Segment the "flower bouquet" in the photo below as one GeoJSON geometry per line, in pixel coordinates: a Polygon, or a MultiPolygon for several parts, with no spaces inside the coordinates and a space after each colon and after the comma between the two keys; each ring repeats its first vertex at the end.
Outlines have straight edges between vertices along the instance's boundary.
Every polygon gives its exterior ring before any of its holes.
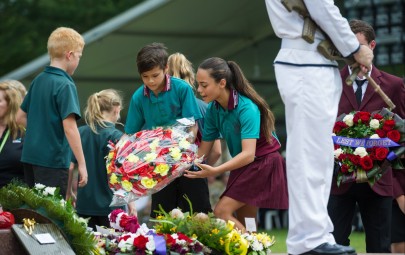
{"type": "Polygon", "coordinates": [[[342,115],[338,117],[333,130],[333,139],[335,146],[334,154],[337,172],[337,185],[349,182],[369,182],[371,186],[380,178],[387,167],[391,166],[396,169],[404,169],[399,158],[405,151],[404,147],[399,145],[405,141],[405,133],[404,120],[397,115],[384,108],[382,110],[372,113],[360,111],[342,115]]]}
{"type": "Polygon", "coordinates": [[[196,157],[197,146],[189,141],[194,137],[188,131],[195,121],[187,119],[179,119],[175,125],[165,128],[161,127],[151,130],[146,130],[138,132],[131,136],[125,136],[119,140],[117,144],[110,144],[110,150],[106,162],[109,186],[114,192],[114,194],[111,206],[120,206],[144,196],[152,194],[159,191],[170,183],[176,178],[182,175],[185,170],[191,167],[196,157]]]}

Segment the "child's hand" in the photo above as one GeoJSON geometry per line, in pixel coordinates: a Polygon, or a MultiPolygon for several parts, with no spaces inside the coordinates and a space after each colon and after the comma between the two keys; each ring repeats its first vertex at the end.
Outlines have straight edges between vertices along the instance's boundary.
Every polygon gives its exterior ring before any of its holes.
{"type": "Polygon", "coordinates": [[[135,202],[133,201],[131,202],[129,202],[128,205],[128,214],[132,216],[137,216],[137,212],[135,202]]]}
{"type": "Polygon", "coordinates": [[[88,180],[88,178],[87,169],[85,165],[81,166],[79,164],[78,168],[79,174],[79,181],[78,185],[79,187],[83,187],[87,184],[88,180]]]}
{"type": "Polygon", "coordinates": [[[67,192],[66,199],[67,202],[70,198],[71,200],[71,204],[74,206],[72,207],[76,207],[76,202],[77,198],[75,193],[74,195],[74,193],[72,190],[69,192],[67,192]]]}
{"type": "Polygon", "coordinates": [[[215,172],[215,167],[205,164],[195,163],[195,166],[199,169],[201,170],[197,171],[194,171],[186,170],[184,176],[190,178],[205,178],[211,176],[216,176],[217,174],[216,170],[215,172]]]}

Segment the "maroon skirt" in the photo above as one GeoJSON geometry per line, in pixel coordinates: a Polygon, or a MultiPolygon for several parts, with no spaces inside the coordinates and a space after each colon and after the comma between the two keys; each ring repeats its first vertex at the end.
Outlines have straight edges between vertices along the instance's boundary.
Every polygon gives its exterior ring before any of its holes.
{"type": "Polygon", "coordinates": [[[225,190],[221,196],[226,196],[249,205],[260,208],[281,209],[288,209],[288,199],[287,184],[285,166],[285,161],[281,155],[277,152],[275,152],[256,158],[255,161],[245,166],[230,172],[228,182],[225,190]]]}

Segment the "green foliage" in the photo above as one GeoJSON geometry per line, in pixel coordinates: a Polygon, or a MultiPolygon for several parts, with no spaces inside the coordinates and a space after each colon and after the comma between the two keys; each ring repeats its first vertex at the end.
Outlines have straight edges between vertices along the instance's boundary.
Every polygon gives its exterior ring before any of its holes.
{"type": "Polygon", "coordinates": [[[2,57],[0,60],[0,76],[5,74],[47,52],[46,44],[50,33],[56,28],[61,26],[72,27],[81,34],[134,6],[143,0],[140,0],[68,0],[3,0],[0,4],[0,15],[1,19],[0,26],[0,54],[2,57]]]}
{"type": "Polygon", "coordinates": [[[0,189],[0,203],[4,209],[9,210],[28,207],[48,217],[57,225],[61,227],[77,254],[97,254],[96,246],[96,242],[93,234],[87,231],[87,224],[85,219],[79,217],[76,213],[70,201],[64,201],[59,193],[59,188],[50,188],[54,190],[46,190],[46,187],[29,189],[25,184],[18,182],[13,182],[0,189]],[[52,191],[52,194],[47,193],[52,191]]]}

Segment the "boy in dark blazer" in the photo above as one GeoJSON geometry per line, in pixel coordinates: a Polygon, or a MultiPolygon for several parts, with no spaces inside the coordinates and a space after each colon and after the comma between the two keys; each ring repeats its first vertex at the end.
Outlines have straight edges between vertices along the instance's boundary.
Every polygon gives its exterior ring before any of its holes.
{"type": "MultiPolygon", "coordinates": [[[[331,193],[328,205],[328,211],[331,219],[334,225],[334,230],[333,234],[338,244],[345,245],[351,244],[349,238],[352,227],[352,221],[355,210],[356,203],[358,204],[360,211],[366,236],[366,249],[368,253],[390,253],[391,216],[393,188],[392,170],[390,167],[377,182],[372,187],[367,183],[342,183],[338,188],[336,178],[333,179],[331,193]]],[[[367,81],[362,72],[359,73],[353,86],[347,86],[344,81],[351,72],[346,65],[341,71],[343,90],[339,104],[338,112],[338,116],[344,113],[347,114],[353,111],[365,111],[372,112],[388,107],[381,97],[367,81]],[[359,86],[362,87],[360,91],[356,92],[359,86]]],[[[379,70],[373,65],[369,74],[393,102],[396,106],[393,112],[404,118],[405,114],[404,98],[405,90],[401,78],[395,76],[379,70]]],[[[352,20],[349,24],[361,44],[367,45],[373,50],[376,46],[374,30],[370,24],[360,20],[352,20]]]]}

